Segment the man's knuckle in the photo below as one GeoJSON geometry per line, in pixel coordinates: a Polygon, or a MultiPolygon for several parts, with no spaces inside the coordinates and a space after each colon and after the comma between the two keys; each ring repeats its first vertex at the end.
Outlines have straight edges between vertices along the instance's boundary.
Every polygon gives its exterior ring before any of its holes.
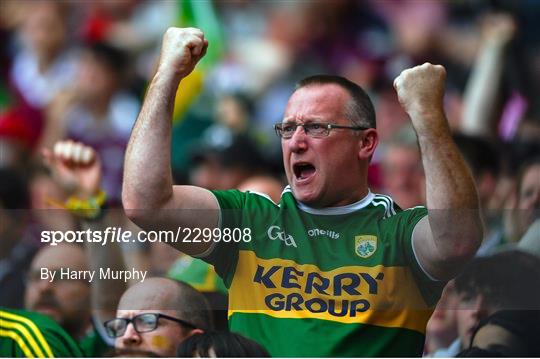
{"type": "Polygon", "coordinates": [[[175,27],[170,27],[166,30],[165,35],[168,36],[173,36],[177,33],[179,29],[175,27]]]}

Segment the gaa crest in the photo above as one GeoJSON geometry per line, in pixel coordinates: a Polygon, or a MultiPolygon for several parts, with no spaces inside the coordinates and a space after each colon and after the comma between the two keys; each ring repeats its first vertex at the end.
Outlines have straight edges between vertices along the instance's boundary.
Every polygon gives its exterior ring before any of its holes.
{"type": "Polygon", "coordinates": [[[377,237],[372,235],[361,235],[359,236],[355,236],[355,253],[362,258],[367,258],[373,255],[377,248],[377,237]]]}

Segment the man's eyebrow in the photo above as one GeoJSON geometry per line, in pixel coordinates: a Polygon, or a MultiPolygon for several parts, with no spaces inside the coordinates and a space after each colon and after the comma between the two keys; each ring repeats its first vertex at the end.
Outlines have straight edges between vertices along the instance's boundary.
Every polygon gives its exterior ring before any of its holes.
{"type": "Polygon", "coordinates": [[[131,318],[141,313],[131,313],[127,312],[129,313],[121,313],[123,314],[116,313],[115,319],[116,318],[126,319],[131,318]]]}
{"type": "Polygon", "coordinates": [[[283,118],[282,123],[303,123],[301,124],[316,122],[324,122],[324,118],[315,116],[311,116],[307,117],[304,118],[299,121],[296,121],[294,117],[290,116],[292,117],[287,117],[283,118]]]}

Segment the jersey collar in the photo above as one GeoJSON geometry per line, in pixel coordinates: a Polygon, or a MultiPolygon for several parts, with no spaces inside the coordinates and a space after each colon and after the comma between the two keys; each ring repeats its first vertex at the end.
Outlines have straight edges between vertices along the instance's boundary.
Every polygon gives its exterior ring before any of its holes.
{"type": "MultiPolygon", "coordinates": [[[[335,207],[319,208],[313,208],[306,205],[298,201],[296,201],[298,208],[303,211],[311,214],[318,215],[343,215],[351,213],[359,210],[364,208],[369,205],[375,196],[369,189],[368,194],[360,200],[354,203],[348,205],[335,207]]],[[[289,192],[293,195],[290,186],[286,186],[282,194],[289,192]]]]}

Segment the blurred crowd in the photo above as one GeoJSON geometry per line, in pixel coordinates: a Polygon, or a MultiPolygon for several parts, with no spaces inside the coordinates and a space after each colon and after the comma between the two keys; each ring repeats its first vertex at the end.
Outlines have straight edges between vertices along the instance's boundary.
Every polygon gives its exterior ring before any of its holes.
{"type": "MultiPolygon", "coordinates": [[[[74,193],[73,184],[43,160],[43,148],[52,149],[58,141],[72,140],[90,147],[101,163],[100,186],[107,194],[107,224],[138,230],[121,213],[123,159],[129,136],[143,101],[146,86],[154,73],[163,32],[170,26],[202,28],[209,42],[209,53],[196,71],[181,83],[174,111],[172,149],[173,172],[176,184],[190,184],[211,189],[235,188],[266,193],[277,202],[285,184],[279,142],[272,125],[281,121],[283,110],[297,80],[315,73],[339,74],[363,86],[374,102],[381,143],[371,163],[369,175],[371,191],[388,194],[403,208],[425,204],[424,177],[416,136],[391,84],[403,69],[426,62],[444,65],[447,71],[446,114],[456,142],[474,175],[482,207],[485,238],[476,258],[460,277],[449,283],[427,329],[426,356],[480,356],[486,352],[492,356],[539,356],[538,350],[540,287],[540,102],[540,3],[535,1],[485,0],[439,1],[417,0],[390,1],[360,0],[254,2],[243,0],[211,1],[151,0],[2,0],[0,10],[0,307],[32,310],[51,315],[74,339],[88,338],[88,331],[104,338],[103,348],[122,339],[122,349],[150,349],[141,345],[143,333],[123,331],[119,322],[113,334],[98,323],[115,316],[116,309],[131,296],[143,300],[144,294],[170,286],[170,296],[183,300],[158,304],[189,324],[178,338],[191,337],[179,354],[267,356],[264,349],[226,332],[226,288],[210,267],[201,261],[183,255],[163,244],[126,244],[105,255],[76,245],[44,246],[39,239],[41,229],[69,230],[86,226],[74,215],[58,207],[74,193]],[[31,273],[41,267],[52,267],[65,262],[80,269],[100,265],[97,256],[127,267],[148,270],[154,281],[110,289],[96,288],[103,294],[98,301],[89,285],[80,282],[45,285],[31,273]],[[214,312],[211,319],[192,314],[210,306],[214,312]],[[188,283],[192,287],[172,284],[171,279],[188,283]],[[178,301],[190,308],[181,312],[178,301]]],[[[177,341],[158,344],[165,356],[176,355],[177,341]]],[[[87,353],[104,355],[106,350],[87,353]]],[[[140,352],[147,357],[156,351],[140,352]]]]}

